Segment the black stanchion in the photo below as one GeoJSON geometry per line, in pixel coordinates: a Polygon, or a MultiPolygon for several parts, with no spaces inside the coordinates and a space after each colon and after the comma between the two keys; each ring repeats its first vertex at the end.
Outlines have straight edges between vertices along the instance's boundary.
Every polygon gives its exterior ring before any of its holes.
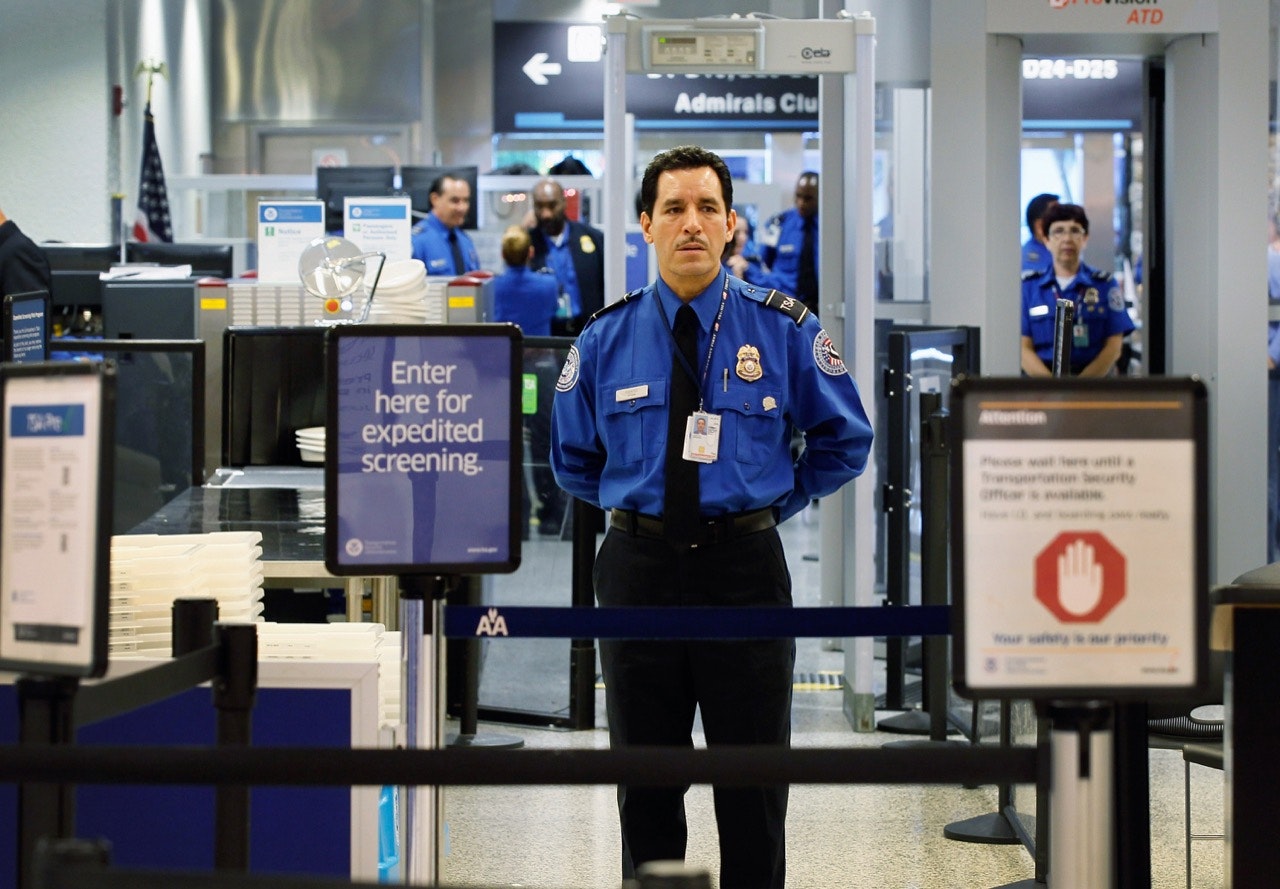
{"type": "MultiPolygon", "coordinates": [[[[524,746],[524,741],[516,736],[478,732],[479,711],[479,691],[481,667],[481,640],[473,636],[454,642],[462,647],[464,654],[461,664],[463,673],[461,686],[462,694],[458,733],[449,736],[446,740],[446,747],[478,747],[508,749],[515,749],[524,746]]],[[[480,606],[478,584],[459,578],[461,582],[451,585],[452,590],[461,594],[465,605],[480,606]]]]}
{"type": "MultiPolygon", "coordinates": [[[[61,677],[19,676],[15,683],[19,712],[19,742],[24,747],[51,747],[69,744],[74,738],[73,703],[79,683],[75,678],[61,677]]],[[[32,887],[35,881],[34,851],[40,838],[68,838],[74,833],[74,786],[66,783],[23,783],[18,785],[18,816],[19,820],[17,862],[18,883],[19,887],[32,887]]]]}
{"type": "MultiPolygon", "coordinates": [[[[217,746],[224,748],[249,748],[252,736],[251,715],[257,687],[258,650],[256,628],[251,624],[215,624],[214,637],[219,653],[219,671],[213,685],[213,700],[217,713],[217,746]]],[[[215,795],[215,866],[220,869],[247,871],[249,867],[250,821],[250,787],[244,783],[219,786],[215,795]]]]}
{"type": "MultiPolygon", "coordinates": [[[[921,421],[920,431],[921,491],[921,594],[923,605],[948,605],[949,472],[945,427],[947,413],[942,407],[942,393],[922,393],[919,397],[921,421]]],[[[876,727],[887,732],[909,734],[928,734],[930,743],[944,743],[954,730],[949,724],[947,692],[948,683],[948,636],[930,636],[922,639],[922,709],[907,711],[880,721],[876,727]]],[[[903,741],[889,744],[918,744],[923,742],[903,741]]]]}
{"type": "MultiPolygon", "coordinates": [[[[574,607],[589,608],[594,606],[594,593],[592,575],[595,558],[597,537],[604,529],[603,511],[583,501],[573,498],[573,529],[572,602],[574,607]]],[[[570,727],[574,729],[590,729],[595,727],[595,703],[596,651],[594,637],[571,639],[570,710],[570,727]]]]}

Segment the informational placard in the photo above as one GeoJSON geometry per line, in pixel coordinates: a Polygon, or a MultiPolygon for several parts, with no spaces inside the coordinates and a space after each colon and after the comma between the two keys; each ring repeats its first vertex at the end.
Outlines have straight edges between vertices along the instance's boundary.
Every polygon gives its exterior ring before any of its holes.
{"type": "Polygon", "coordinates": [[[107,616],[111,481],[109,444],[114,440],[114,365],[94,362],[0,365],[0,413],[3,417],[0,487],[0,670],[42,674],[99,676],[107,667],[107,616]]]}
{"type": "Polygon", "coordinates": [[[986,0],[987,33],[1079,34],[1216,33],[1218,29],[1218,3],[1204,0],[986,0]]]}
{"type": "Polygon", "coordinates": [[[1204,683],[1207,636],[1206,395],[1200,381],[1172,379],[1113,380],[961,378],[952,392],[953,605],[955,617],[954,673],[959,693],[972,697],[1147,698],[1178,694],[1204,683]]]}
{"type": "Polygon", "coordinates": [[[520,331],[514,324],[473,325],[367,325],[336,327],[327,332],[326,357],[329,385],[326,437],[326,566],[334,575],[485,573],[514,572],[520,561],[520,487],[522,452],[520,331]]]}
{"type": "MultiPolygon", "coordinates": [[[[348,197],[344,199],[344,236],[358,246],[362,252],[375,252],[385,254],[387,262],[408,259],[412,257],[411,238],[411,199],[407,196],[387,197],[348,197]]],[[[371,265],[375,271],[378,265],[374,261],[371,265]]]]}
{"type": "Polygon", "coordinates": [[[324,236],[325,207],[321,200],[284,200],[264,199],[259,201],[257,218],[258,280],[265,283],[285,283],[298,284],[300,280],[298,264],[302,252],[314,239],[324,236]]]}
{"type": "Polygon", "coordinates": [[[3,351],[0,360],[23,363],[44,361],[47,357],[49,332],[48,323],[50,300],[48,292],[41,291],[5,295],[3,306],[3,351]]]}

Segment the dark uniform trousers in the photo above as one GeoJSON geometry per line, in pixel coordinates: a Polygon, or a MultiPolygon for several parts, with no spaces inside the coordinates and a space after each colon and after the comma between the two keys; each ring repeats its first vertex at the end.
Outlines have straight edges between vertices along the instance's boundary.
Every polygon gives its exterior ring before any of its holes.
{"type": "MultiPolygon", "coordinates": [[[[734,640],[600,640],[611,745],[616,748],[628,745],[690,746],[696,708],[700,708],[707,746],[748,744],[789,746],[795,645],[794,639],[734,640]]],[[[611,528],[597,556],[593,575],[598,601],[603,607],[729,606],[791,607],[791,581],[776,527],[718,543],[689,548],[611,528]]],[[[783,889],[785,878],[785,820],[788,786],[714,788],[714,804],[721,849],[720,889],[783,889]]],[[[687,836],[684,802],[685,787],[618,787],[624,878],[633,878],[635,868],[649,860],[684,859],[687,836]]]]}

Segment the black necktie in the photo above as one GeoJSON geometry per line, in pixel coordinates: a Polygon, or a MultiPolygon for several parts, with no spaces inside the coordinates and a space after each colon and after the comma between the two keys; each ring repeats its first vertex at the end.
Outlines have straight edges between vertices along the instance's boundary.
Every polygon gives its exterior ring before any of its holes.
{"type": "Polygon", "coordinates": [[[456,229],[450,228],[448,234],[448,238],[453,258],[455,274],[460,275],[466,271],[465,264],[456,229]]]}
{"type": "MultiPolygon", "coordinates": [[[[668,437],[665,466],[664,531],[667,540],[674,543],[691,542],[695,536],[700,510],[698,464],[682,458],[687,420],[698,407],[698,388],[677,354],[673,352],[671,365],[671,386],[668,423],[668,437]]],[[[688,363],[688,367],[696,373],[698,320],[692,307],[685,303],[677,312],[673,332],[676,345],[688,363]]]]}
{"type": "Polygon", "coordinates": [[[815,256],[816,250],[816,219],[811,216],[804,219],[802,244],[800,250],[797,280],[797,296],[816,314],[818,302],[818,285],[815,256]]]}

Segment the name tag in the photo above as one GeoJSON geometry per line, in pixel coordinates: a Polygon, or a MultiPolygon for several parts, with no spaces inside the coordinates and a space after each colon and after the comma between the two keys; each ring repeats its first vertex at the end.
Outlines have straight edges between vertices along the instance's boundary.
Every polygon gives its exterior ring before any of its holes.
{"type": "Polygon", "coordinates": [[[622,402],[647,397],[649,390],[649,386],[645,384],[617,390],[615,397],[615,402],[622,402]]]}
{"type": "Polygon", "coordinates": [[[1038,317],[1046,315],[1049,313],[1049,305],[1038,305],[1032,307],[1029,311],[1029,317],[1038,317]]]}

